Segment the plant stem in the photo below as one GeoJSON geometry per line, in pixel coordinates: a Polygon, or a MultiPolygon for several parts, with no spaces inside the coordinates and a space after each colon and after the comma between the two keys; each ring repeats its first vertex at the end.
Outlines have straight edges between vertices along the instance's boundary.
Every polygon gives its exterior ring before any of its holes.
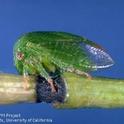
{"type": "Polygon", "coordinates": [[[66,81],[67,85],[67,94],[66,101],[62,104],[56,104],[55,107],[60,108],[76,108],[93,107],[110,108],[124,107],[124,79],[122,80],[117,79],[101,78],[93,78],[92,80],[84,78],[80,76],[70,73],[64,73],[64,77],[66,81]]]}
{"type": "Polygon", "coordinates": [[[35,102],[36,100],[35,86],[34,79],[33,77],[30,77],[30,88],[27,90],[26,91],[23,87],[23,77],[21,76],[9,74],[0,74],[0,104],[8,104],[12,103],[25,102],[35,102]]]}
{"type": "MultiPolygon", "coordinates": [[[[79,108],[90,107],[94,107],[111,108],[124,107],[124,79],[120,79],[100,78],[97,77],[91,80],[87,79],[72,73],[64,73],[63,75],[63,79],[64,77],[67,88],[67,92],[66,96],[65,101],[64,103],[60,103],[53,105],[57,108],[79,108]]],[[[22,102],[36,102],[37,97],[36,94],[36,84],[35,79],[34,77],[30,77],[30,88],[27,90],[24,89],[22,83],[23,85],[23,76],[8,74],[0,74],[0,104],[6,104],[22,102]]]]}

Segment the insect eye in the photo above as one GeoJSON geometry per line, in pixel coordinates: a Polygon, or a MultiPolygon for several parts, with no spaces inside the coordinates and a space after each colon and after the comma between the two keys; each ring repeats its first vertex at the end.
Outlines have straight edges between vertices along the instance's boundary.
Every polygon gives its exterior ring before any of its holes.
{"type": "Polygon", "coordinates": [[[24,54],[22,52],[18,52],[16,53],[16,57],[18,60],[22,60],[24,58],[24,54]]]}

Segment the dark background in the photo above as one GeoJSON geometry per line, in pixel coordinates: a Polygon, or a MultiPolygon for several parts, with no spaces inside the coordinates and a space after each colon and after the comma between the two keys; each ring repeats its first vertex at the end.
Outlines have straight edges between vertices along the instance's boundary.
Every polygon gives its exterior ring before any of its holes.
{"type": "MultiPolygon", "coordinates": [[[[123,67],[124,60],[123,56],[124,50],[124,1],[122,0],[60,0],[0,0],[0,71],[8,73],[17,73],[15,68],[13,64],[13,46],[19,36],[27,32],[34,31],[63,31],[72,33],[84,36],[96,42],[104,47],[112,57],[115,61],[115,65],[109,69],[103,70],[98,71],[93,73],[93,75],[97,75],[113,77],[122,78],[124,77],[124,65],[123,67]]],[[[0,113],[21,113],[24,118],[32,117],[39,118],[37,117],[48,118],[52,118],[54,123],[59,124],[64,124],[68,123],[75,124],[75,123],[82,124],[111,124],[124,123],[124,109],[86,109],[64,110],[58,110],[53,108],[49,105],[45,104],[16,104],[12,105],[0,105],[0,113]]]]}

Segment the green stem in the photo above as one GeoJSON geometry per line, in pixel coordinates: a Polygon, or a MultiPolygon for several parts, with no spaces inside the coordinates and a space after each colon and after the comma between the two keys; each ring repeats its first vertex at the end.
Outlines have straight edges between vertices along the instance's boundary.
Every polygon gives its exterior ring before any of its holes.
{"type": "MultiPolygon", "coordinates": [[[[66,98],[64,103],[59,103],[55,105],[53,105],[57,108],[79,108],[90,107],[94,107],[111,108],[124,107],[124,79],[120,80],[119,79],[99,78],[94,78],[91,80],[84,78],[75,74],[69,73],[64,73],[63,76],[64,77],[66,82],[67,90],[66,98]]],[[[35,85],[36,85],[34,77],[30,77],[30,88],[27,90],[24,89],[22,84],[23,82],[23,77],[18,75],[4,74],[0,74],[0,104],[6,104],[22,102],[36,102],[36,92],[35,85]]]]}
{"type": "Polygon", "coordinates": [[[83,78],[83,77],[70,73],[65,73],[64,76],[65,79],[67,84],[67,93],[66,101],[62,104],[56,104],[55,107],[58,108],[75,108],[92,107],[110,108],[123,107],[124,107],[124,79],[122,80],[117,79],[101,78],[93,78],[92,80],[83,78]]]}

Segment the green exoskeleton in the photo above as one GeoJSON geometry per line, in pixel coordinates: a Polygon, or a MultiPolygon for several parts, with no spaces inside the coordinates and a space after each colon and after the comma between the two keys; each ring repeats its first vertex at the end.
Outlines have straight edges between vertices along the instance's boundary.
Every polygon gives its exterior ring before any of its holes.
{"type": "Polygon", "coordinates": [[[100,68],[106,68],[112,66],[114,62],[113,61],[112,59],[100,46],[93,42],[83,37],[68,33],[62,32],[53,32],[55,31],[47,32],[42,32],[38,31],[40,32],[31,32],[26,34],[19,38],[14,48],[14,59],[15,65],[20,74],[23,74],[24,76],[25,81],[24,86],[25,88],[28,87],[28,75],[36,75],[34,76],[40,75],[44,77],[50,84],[53,93],[54,92],[56,91],[54,86],[53,83],[53,77],[60,75],[61,75],[61,73],[66,71],[69,72],[75,73],[80,75],[84,75],[90,78],[90,76],[88,72],[99,69],[100,68]]]}

